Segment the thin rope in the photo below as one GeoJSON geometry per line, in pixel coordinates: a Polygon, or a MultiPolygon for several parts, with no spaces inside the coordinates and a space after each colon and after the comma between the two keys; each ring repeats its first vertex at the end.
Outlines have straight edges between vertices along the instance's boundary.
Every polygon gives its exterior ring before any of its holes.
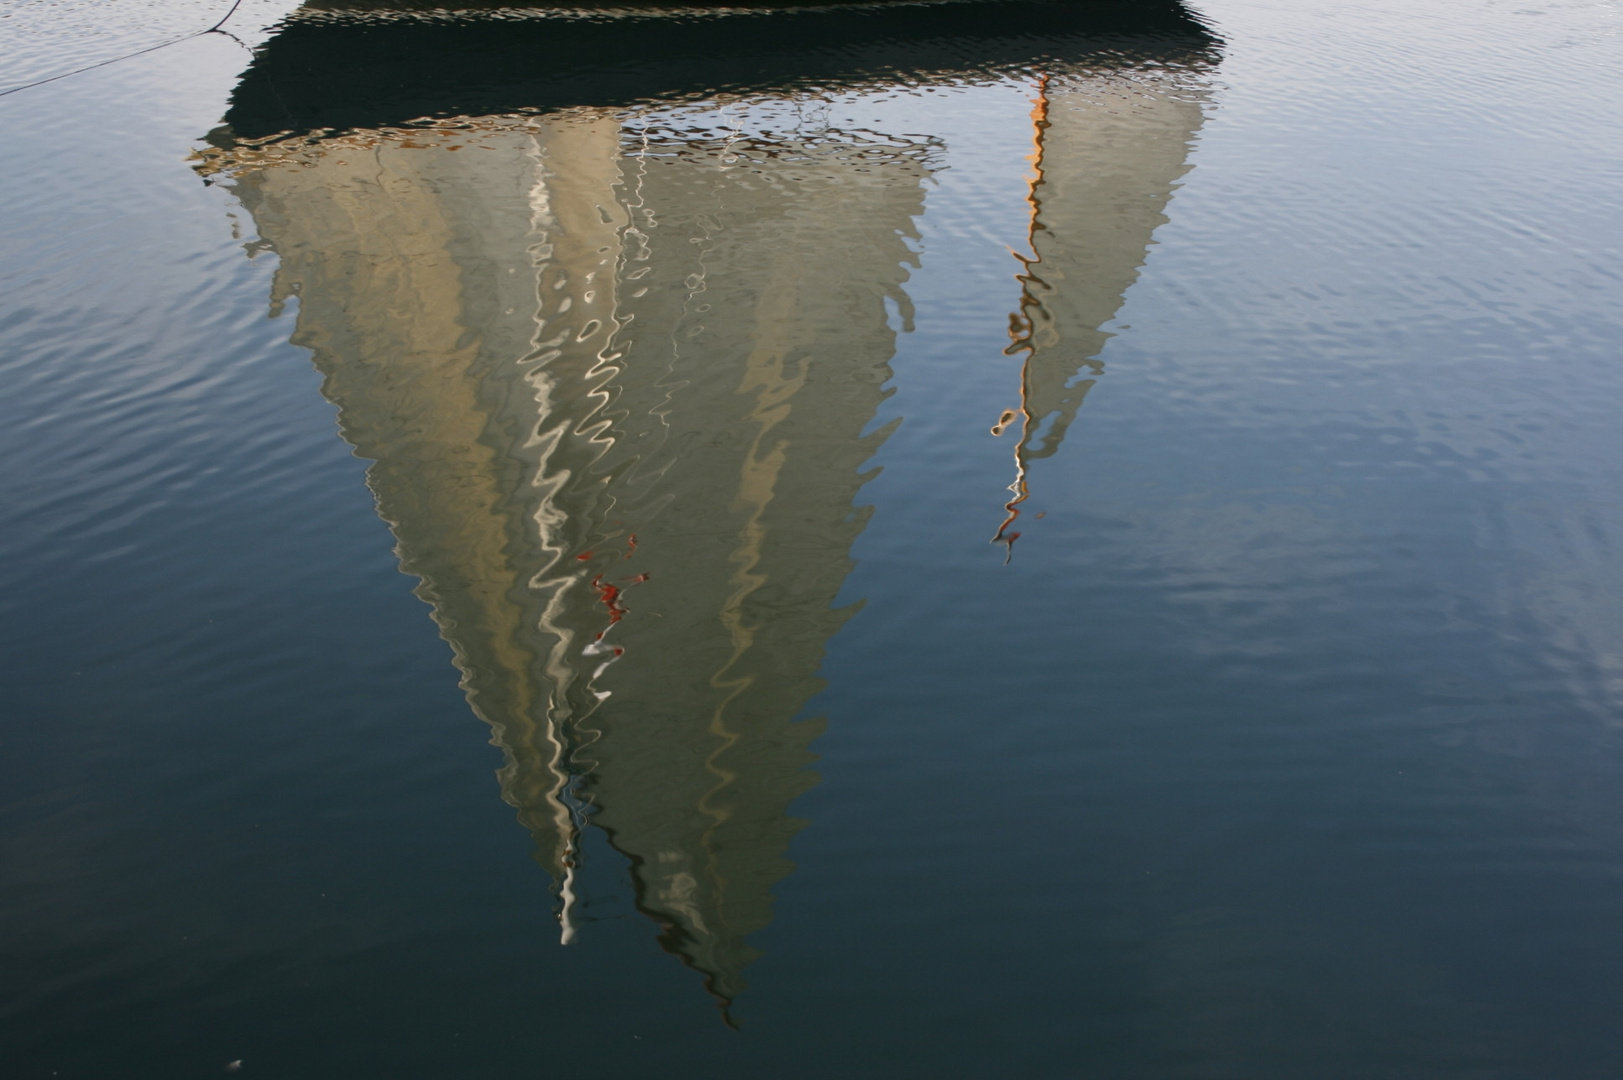
{"type": "Polygon", "coordinates": [[[80,74],[165,48],[176,44],[212,33],[219,32],[241,4],[243,0],[235,0],[224,16],[209,28],[142,49],[67,72],[8,89],[0,92],[1,97],[80,74]]]}

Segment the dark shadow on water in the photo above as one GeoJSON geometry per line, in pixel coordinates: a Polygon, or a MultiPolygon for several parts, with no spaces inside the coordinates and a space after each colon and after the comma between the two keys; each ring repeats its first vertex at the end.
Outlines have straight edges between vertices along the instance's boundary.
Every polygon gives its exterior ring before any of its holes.
{"type": "Polygon", "coordinates": [[[1095,63],[1199,63],[1216,42],[1182,4],[1165,0],[959,0],[930,4],[881,3],[784,10],[729,9],[731,14],[673,14],[645,7],[604,14],[572,6],[572,17],[513,11],[479,17],[467,12],[442,16],[369,10],[352,4],[336,10],[302,8],[255,57],[233,98],[224,122],[237,138],[254,139],[281,133],[387,126],[427,117],[470,116],[711,97],[719,93],[754,94],[982,78],[1090,59],[1095,63]]]}

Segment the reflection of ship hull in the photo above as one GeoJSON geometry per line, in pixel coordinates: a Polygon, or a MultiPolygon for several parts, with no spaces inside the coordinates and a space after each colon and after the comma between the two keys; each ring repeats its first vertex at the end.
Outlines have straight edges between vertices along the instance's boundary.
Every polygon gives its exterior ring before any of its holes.
{"type": "Polygon", "coordinates": [[[1198,57],[1213,44],[1209,34],[1176,0],[960,0],[951,3],[838,5],[775,11],[740,11],[676,18],[644,10],[597,17],[576,9],[565,19],[542,11],[529,18],[510,11],[498,19],[451,13],[431,18],[374,15],[345,4],[340,11],[301,9],[256,55],[236,91],[217,141],[261,138],[280,133],[381,127],[429,117],[474,116],[703,98],[720,92],[754,94],[867,87],[1029,72],[1091,56],[1093,64],[1131,66],[1147,59],[1160,64],[1198,57]]]}

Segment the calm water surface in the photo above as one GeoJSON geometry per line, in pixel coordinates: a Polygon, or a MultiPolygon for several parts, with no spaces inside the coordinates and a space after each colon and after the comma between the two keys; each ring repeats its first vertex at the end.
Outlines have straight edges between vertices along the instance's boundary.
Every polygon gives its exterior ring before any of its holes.
{"type": "Polygon", "coordinates": [[[0,288],[0,606],[0,1058],[9,1077],[345,1077],[1505,1077],[1616,1077],[1623,1068],[1623,380],[1623,4],[1204,0],[1188,5],[1016,2],[733,14],[375,12],[287,0],[228,3],[15,0],[0,10],[0,288]]]}

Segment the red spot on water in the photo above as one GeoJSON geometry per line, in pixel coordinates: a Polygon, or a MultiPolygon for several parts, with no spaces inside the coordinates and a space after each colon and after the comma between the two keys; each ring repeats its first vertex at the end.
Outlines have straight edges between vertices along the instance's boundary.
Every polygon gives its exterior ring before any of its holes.
{"type": "MultiPolygon", "coordinates": [[[[600,601],[610,613],[609,628],[622,619],[627,612],[621,601],[622,590],[617,586],[603,581],[601,573],[592,579],[591,586],[598,594],[600,601]]],[[[595,635],[597,640],[601,640],[609,627],[595,635]]]]}
{"type": "Polygon", "coordinates": [[[637,549],[636,533],[631,533],[628,538],[628,546],[625,558],[630,559],[637,549]]]}
{"type": "Polygon", "coordinates": [[[594,556],[595,552],[591,551],[587,551],[576,556],[577,560],[582,561],[590,560],[594,556]]]}

